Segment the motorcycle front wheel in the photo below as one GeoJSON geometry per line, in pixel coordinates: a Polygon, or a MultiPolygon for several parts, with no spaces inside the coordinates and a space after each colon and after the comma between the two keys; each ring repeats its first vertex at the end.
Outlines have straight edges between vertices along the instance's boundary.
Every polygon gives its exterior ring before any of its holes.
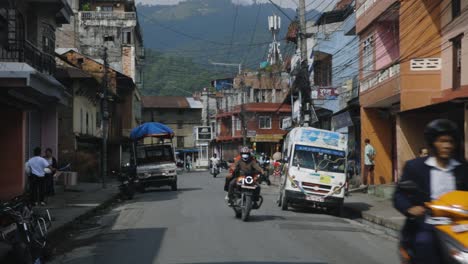
{"type": "Polygon", "coordinates": [[[242,207],[242,213],[241,217],[242,221],[247,222],[245,221],[249,221],[248,220],[252,206],[252,196],[250,195],[245,195],[245,201],[243,206],[242,207]]]}

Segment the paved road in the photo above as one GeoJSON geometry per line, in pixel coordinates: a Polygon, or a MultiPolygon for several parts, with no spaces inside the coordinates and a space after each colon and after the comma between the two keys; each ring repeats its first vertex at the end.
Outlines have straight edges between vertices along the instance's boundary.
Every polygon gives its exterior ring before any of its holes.
{"type": "Polygon", "coordinates": [[[224,204],[223,178],[213,178],[207,173],[198,173],[182,174],[179,179],[179,192],[173,192],[168,189],[153,190],[136,196],[135,200],[120,205],[83,226],[78,234],[60,245],[59,254],[52,263],[83,264],[141,264],[164,263],[316,263],[398,263],[396,252],[396,241],[378,234],[370,233],[368,228],[354,221],[342,218],[338,218],[309,210],[300,210],[283,212],[276,206],[275,201],[277,192],[274,187],[265,187],[262,191],[266,201],[261,209],[252,212],[251,222],[244,223],[235,218],[232,210],[224,204]]]}

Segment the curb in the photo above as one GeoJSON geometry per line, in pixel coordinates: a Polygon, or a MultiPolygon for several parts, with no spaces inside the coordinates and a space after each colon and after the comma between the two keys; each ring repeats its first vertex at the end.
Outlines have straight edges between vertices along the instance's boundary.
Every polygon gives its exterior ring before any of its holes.
{"type": "Polygon", "coordinates": [[[76,217],[72,220],[60,226],[53,230],[48,233],[48,241],[52,241],[57,237],[61,235],[68,230],[78,223],[87,219],[100,210],[104,209],[108,207],[113,203],[119,199],[119,193],[115,193],[117,194],[114,194],[109,198],[105,200],[97,206],[92,208],[91,208],[82,214],[76,217]]]}
{"type": "Polygon", "coordinates": [[[391,220],[387,218],[358,209],[351,206],[347,206],[345,201],[344,206],[345,210],[351,211],[354,214],[361,219],[353,219],[358,221],[371,226],[382,231],[388,235],[398,239],[399,233],[403,226],[399,223],[391,220]]]}

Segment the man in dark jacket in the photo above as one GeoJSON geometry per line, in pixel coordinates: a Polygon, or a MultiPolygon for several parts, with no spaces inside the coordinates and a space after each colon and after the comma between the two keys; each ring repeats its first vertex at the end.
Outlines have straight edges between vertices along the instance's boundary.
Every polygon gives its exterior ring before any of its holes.
{"type": "Polygon", "coordinates": [[[426,210],[424,203],[435,199],[448,192],[455,190],[463,190],[468,191],[468,165],[464,162],[458,161],[453,157],[460,142],[456,124],[449,120],[443,119],[433,120],[425,129],[424,135],[431,152],[430,157],[419,158],[408,161],[405,166],[400,181],[413,181],[418,187],[420,192],[412,193],[408,193],[399,188],[396,189],[394,196],[394,204],[395,208],[408,217],[402,232],[403,239],[409,242],[414,252],[414,263],[435,264],[442,263],[438,253],[438,249],[432,227],[424,222],[424,218],[426,210]]]}
{"type": "MultiPolygon", "coordinates": [[[[244,174],[256,172],[263,174],[264,172],[262,168],[259,165],[253,158],[248,147],[242,147],[240,153],[241,159],[237,161],[234,165],[234,170],[232,174],[227,177],[226,181],[225,190],[227,189],[228,193],[228,198],[231,203],[232,201],[232,196],[235,186],[237,177],[244,174]]],[[[255,198],[259,198],[258,197],[260,193],[260,189],[258,188],[255,193],[255,198]]]]}

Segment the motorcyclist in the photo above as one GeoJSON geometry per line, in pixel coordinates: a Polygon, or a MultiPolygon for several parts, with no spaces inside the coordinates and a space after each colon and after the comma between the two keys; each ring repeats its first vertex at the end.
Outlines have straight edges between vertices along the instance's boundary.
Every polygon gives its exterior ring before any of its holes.
{"type": "MultiPolygon", "coordinates": [[[[234,165],[234,170],[232,174],[227,177],[226,183],[228,187],[228,198],[230,203],[232,203],[232,197],[236,182],[237,177],[256,171],[263,174],[264,172],[263,170],[253,158],[250,149],[247,147],[242,147],[240,153],[241,159],[237,161],[234,165]]],[[[257,201],[260,193],[260,188],[257,188],[254,198],[255,203],[257,201]]],[[[226,190],[226,185],[225,188],[226,190]]]]}
{"type": "Polygon", "coordinates": [[[217,169],[220,162],[220,159],[218,158],[216,153],[214,153],[212,157],[210,159],[210,164],[213,172],[217,169]]]}
{"type": "Polygon", "coordinates": [[[420,192],[409,194],[397,188],[395,192],[393,201],[395,208],[408,217],[402,231],[402,242],[409,244],[413,253],[413,261],[417,264],[438,264],[443,262],[440,258],[439,250],[432,227],[424,222],[424,218],[426,211],[423,203],[437,198],[445,193],[455,190],[468,190],[468,166],[466,162],[457,161],[454,156],[460,143],[459,134],[456,124],[449,120],[445,119],[437,119],[428,124],[424,131],[426,142],[431,151],[430,157],[423,157],[408,161],[404,167],[401,179],[400,181],[412,181],[418,186],[420,192]]]}

